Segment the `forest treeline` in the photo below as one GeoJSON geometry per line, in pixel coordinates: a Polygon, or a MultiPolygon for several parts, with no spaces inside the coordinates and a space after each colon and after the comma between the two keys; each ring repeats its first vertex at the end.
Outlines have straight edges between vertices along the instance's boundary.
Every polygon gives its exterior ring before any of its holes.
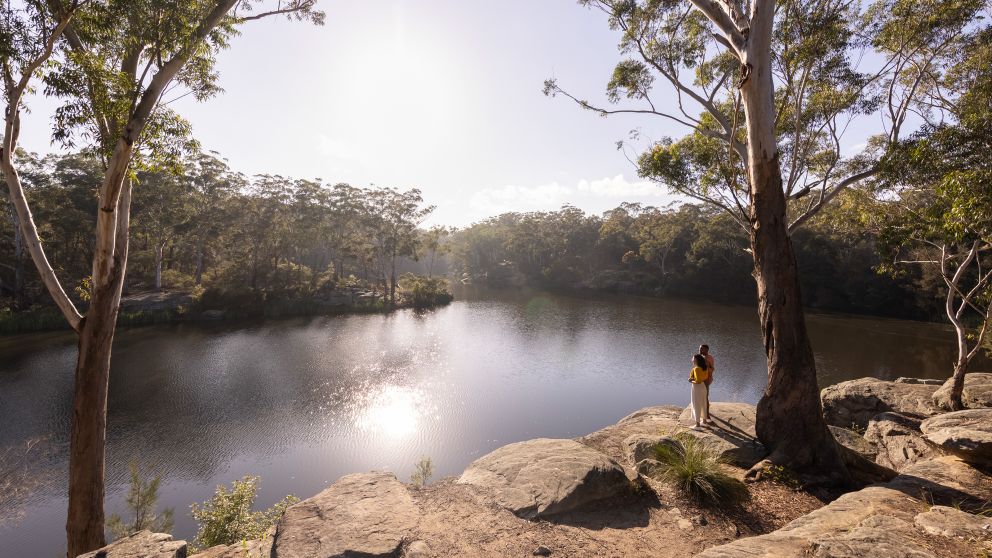
{"type": "MultiPolygon", "coordinates": [[[[527,283],[546,288],[585,289],[641,294],[694,298],[729,303],[751,304],[756,301],[747,233],[729,215],[707,204],[692,204],[660,208],[626,202],[600,216],[586,214],[575,207],[566,206],[558,211],[502,214],[453,233],[451,240],[453,267],[471,280],[501,285],[527,283]]],[[[850,191],[792,236],[798,260],[805,306],[821,310],[939,321],[943,319],[942,282],[933,270],[923,267],[899,269],[896,273],[885,272],[874,227],[869,226],[860,192],[850,191]]]]}
{"type": "MultiPolygon", "coordinates": [[[[220,307],[313,298],[343,287],[374,291],[384,304],[396,303],[397,289],[403,287],[403,260],[437,249],[419,225],[434,208],[425,204],[417,189],[363,188],[269,175],[246,176],[233,170],[216,154],[201,153],[180,163],[180,167],[136,173],[132,206],[130,252],[124,293],[167,289],[191,293],[220,307]]],[[[50,262],[75,299],[85,304],[93,254],[93,231],[97,210],[96,190],[104,173],[99,161],[87,152],[41,157],[23,153],[24,169],[21,173],[50,262]]],[[[0,305],[10,313],[52,305],[24,246],[13,208],[8,203],[0,229],[0,305]]],[[[406,282],[422,288],[424,282],[407,277],[406,282]]]]}
{"type": "MultiPolygon", "coordinates": [[[[197,299],[221,308],[313,298],[343,288],[373,290],[386,302],[394,300],[404,272],[510,287],[525,285],[550,289],[602,291],[692,298],[747,305],[755,301],[747,233],[730,216],[703,203],[660,208],[630,202],[597,216],[568,205],[556,211],[502,214],[461,229],[421,226],[434,207],[425,204],[420,191],[358,187],[270,175],[247,176],[233,170],[217,154],[203,153],[184,161],[181,168],[138,173],[133,198],[132,233],[126,292],[165,290],[196,293],[197,299]]],[[[926,267],[906,268],[895,274],[877,272],[882,265],[874,231],[858,216],[865,210],[855,202],[860,193],[852,190],[793,235],[806,306],[821,310],[940,321],[943,317],[940,278],[926,267]]],[[[91,232],[96,212],[95,191],[102,172],[98,161],[84,153],[28,157],[23,175],[50,260],[77,300],[85,302],[93,248],[91,232]]],[[[13,313],[51,305],[15,226],[16,216],[9,206],[0,228],[0,307],[13,313]]],[[[434,281],[431,292],[444,288],[434,281]]]]}

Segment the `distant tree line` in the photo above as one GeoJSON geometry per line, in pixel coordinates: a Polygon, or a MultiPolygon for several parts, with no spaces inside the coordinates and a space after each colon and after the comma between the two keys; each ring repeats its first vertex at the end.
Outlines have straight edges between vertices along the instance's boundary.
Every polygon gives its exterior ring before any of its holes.
{"type": "MultiPolygon", "coordinates": [[[[705,204],[687,204],[672,208],[661,208],[628,202],[599,216],[589,214],[568,205],[557,211],[503,214],[454,232],[450,242],[452,269],[470,281],[501,285],[525,283],[546,288],[602,290],[625,293],[693,298],[748,305],[756,302],[752,275],[753,265],[746,233],[730,216],[705,204]]],[[[878,273],[885,266],[879,251],[879,235],[864,214],[871,209],[861,192],[847,192],[793,234],[805,306],[821,310],[939,321],[944,318],[940,276],[928,268],[905,268],[896,273],[878,273]]]]}
{"type": "MultiPolygon", "coordinates": [[[[424,204],[420,191],[378,187],[364,188],[270,175],[246,176],[233,170],[216,154],[200,153],[181,162],[178,168],[136,173],[131,222],[131,247],[125,292],[166,289],[204,292],[206,296],[236,297],[250,292],[292,298],[307,297],[344,285],[371,289],[395,304],[400,275],[422,251],[427,269],[436,260],[444,229],[422,230],[420,224],[434,208],[424,204]]],[[[22,177],[47,254],[56,272],[78,300],[86,301],[94,248],[92,231],[97,213],[97,191],[103,172],[99,161],[88,152],[40,157],[22,152],[22,177]]],[[[14,311],[52,304],[24,248],[12,206],[7,203],[0,228],[0,305],[14,311]]]]}

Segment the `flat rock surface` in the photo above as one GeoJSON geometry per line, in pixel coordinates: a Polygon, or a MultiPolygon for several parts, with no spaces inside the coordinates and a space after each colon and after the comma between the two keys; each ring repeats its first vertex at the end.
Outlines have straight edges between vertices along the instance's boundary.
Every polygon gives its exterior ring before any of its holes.
{"type": "Polygon", "coordinates": [[[869,459],[871,461],[876,461],[878,451],[876,446],[859,433],[849,429],[831,425],[827,426],[837,442],[869,459]]]}
{"type": "Polygon", "coordinates": [[[418,510],[406,486],[398,481],[392,473],[372,472],[344,476],[316,496],[289,507],[277,524],[271,556],[281,558],[319,557],[323,558],[359,556],[363,557],[396,556],[403,541],[417,524],[418,510]]]}
{"type": "MultiPolygon", "coordinates": [[[[712,402],[710,409],[710,415],[715,424],[705,426],[699,430],[686,429],[685,432],[698,438],[706,445],[719,453],[725,459],[743,468],[749,468],[767,455],[767,451],[756,438],[755,429],[756,409],[754,405],[744,403],[712,402]]],[[[690,407],[682,411],[679,420],[684,429],[693,424],[690,407]]]]}
{"type": "Polygon", "coordinates": [[[916,418],[892,412],[885,412],[875,416],[870,420],[863,438],[876,449],[875,461],[879,464],[897,471],[922,460],[930,459],[944,455],[943,451],[926,441],[920,429],[921,420],[916,418]]]}
{"type": "Polygon", "coordinates": [[[920,428],[927,440],[967,461],[989,466],[992,466],[992,408],[970,409],[942,414],[923,421],[920,428]]]}
{"type": "Polygon", "coordinates": [[[143,530],[118,540],[98,550],[80,555],[78,558],[185,558],[187,554],[187,542],[182,540],[174,541],[171,535],[143,530]]]}
{"type": "Polygon", "coordinates": [[[956,508],[945,506],[934,506],[928,511],[917,515],[914,521],[916,526],[933,535],[979,541],[992,541],[992,518],[969,513],[956,508]]]}
{"type": "Polygon", "coordinates": [[[272,544],[273,528],[265,539],[261,540],[253,540],[245,541],[239,544],[213,546],[195,554],[188,558],[235,558],[258,557],[268,557],[271,553],[272,544]]]}
{"type": "Polygon", "coordinates": [[[913,383],[899,383],[867,377],[843,382],[824,388],[821,392],[824,416],[828,424],[848,428],[856,427],[861,430],[866,427],[870,419],[880,413],[891,411],[906,415],[923,418],[931,416],[938,412],[932,401],[932,396],[939,386],[913,383]]]}
{"type": "Polygon", "coordinates": [[[475,486],[492,492],[496,503],[521,517],[532,519],[565,512],[595,501],[622,494],[629,488],[630,483],[623,469],[615,460],[588,446],[573,440],[544,438],[515,443],[500,448],[475,461],[463,473],[457,482],[475,486]]]}

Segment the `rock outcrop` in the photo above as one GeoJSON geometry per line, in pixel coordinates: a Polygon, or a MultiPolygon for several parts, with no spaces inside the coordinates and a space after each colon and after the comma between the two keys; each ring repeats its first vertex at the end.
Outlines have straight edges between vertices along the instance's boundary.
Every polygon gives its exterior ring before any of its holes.
{"type": "Polygon", "coordinates": [[[573,510],[591,502],[624,493],[631,486],[624,470],[617,462],[596,450],[575,440],[561,439],[534,439],[501,447],[472,463],[458,479],[458,483],[472,485],[491,492],[496,503],[523,518],[534,519],[573,510]]]}
{"type": "Polygon", "coordinates": [[[917,527],[932,535],[973,541],[992,542],[992,518],[969,513],[956,508],[945,506],[934,506],[927,512],[917,515],[914,521],[917,527]]]}
{"type": "Polygon", "coordinates": [[[992,466],[992,407],[951,412],[933,417],[922,422],[921,429],[927,440],[949,452],[959,456],[966,461],[988,466],[992,466]]]}
{"type": "Polygon", "coordinates": [[[944,452],[926,441],[920,430],[921,419],[911,417],[892,412],[886,412],[874,416],[869,422],[863,438],[876,449],[875,462],[879,464],[897,471],[916,462],[941,456],[944,452]]]}
{"type": "Polygon", "coordinates": [[[417,523],[418,511],[406,486],[389,473],[375,472],[345,475],[316,496],[289,507],[277,524],[271,554],[280,558],[301,558],[318,556],[324,558],[360,556],[365,557],[385,557],[397,555],[404,540],[417,523]]]}
{"type": "Polygon", "coordinates": [[[875,462],[877,457],[878,451],[877,447],[864,436],[852,430],[837,426],[827,425],[837,442],[851,450],[856,452],[871,461],[875,462]]]}
{"type": "Polygon", "coordinates": [[[679,417],[684,408],[676,406],[656,406],[642,409],[623,418],[616,423],[578,439],[578,441],[616,459],[625,461],[631,468],[641,460],[653,453],[653,448],[662,437],[666,436],[680,428],[679,417]]]}
{"type": "Polygon", "coordinates": [[[102,548],[95,551],[79,555],[78,558],[187,558],[187,543],[183,541],[175,541],[171,535],[143,530],[118,540],[102,548]]]}
{"type": "Polygon", "coordinates": [[[889,411],[920,418],[925,418],[936,414],[939,410],[932,404],[932,397],[938,386],[912,383],[899,383],[872,378],[860,378],[824,388],[821,392],[824,416],[828,424],[841,427],[862,429],[866,427],[871,418],[880,413],[889,411]]]}

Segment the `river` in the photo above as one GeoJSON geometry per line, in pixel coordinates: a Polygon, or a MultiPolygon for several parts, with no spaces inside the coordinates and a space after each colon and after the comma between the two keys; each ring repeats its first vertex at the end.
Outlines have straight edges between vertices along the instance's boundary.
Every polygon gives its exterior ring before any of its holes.
{"type": "MultiPolygon", "coordinates": [[[[308,498],[344,473],[386,468],[405,481],[422,455],[432,458],[436,478],[456,474],[474,459],[503,444],[535,437],[573,437],[592,432],[646,405],[687,403],[689,359],[700,343],[709,343],[717,363],[712,399],[757,402],[766,379],[765,362],[754,308],[620,296],[581,298],[535,292],[489,292],[463,288],[449,307],[421,313],[405,310],[386,315],[357,315],[230,324],[183,323],[121,330],[116,336],[110,385],[107,454],[107,513],[124,513],[129,461],[162,476],[160,507],[175,507],[175,536],[192,540],[196,530],[188,506],[207,499],[216,486],[250,474],[262,477],[258,503],[266,507],[289,493],[308,498]]],[[[75,344],[70,333],[47,333],[0,338],[0,455],[29,475],[18,494],[0,495],[0,555],[51,557],[64,555],[65,483],[75,344]]],[[[954,350],[951,330],[938,324],[831,315],[808,316],[822,386],[861,376],[942,378],[948,374],[954,350]]]]}

